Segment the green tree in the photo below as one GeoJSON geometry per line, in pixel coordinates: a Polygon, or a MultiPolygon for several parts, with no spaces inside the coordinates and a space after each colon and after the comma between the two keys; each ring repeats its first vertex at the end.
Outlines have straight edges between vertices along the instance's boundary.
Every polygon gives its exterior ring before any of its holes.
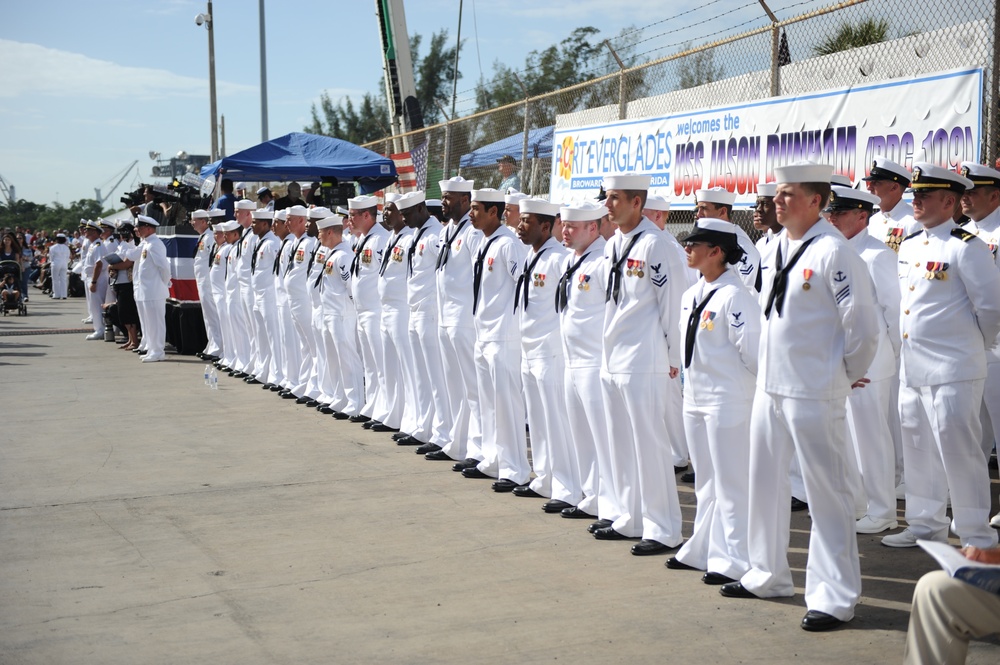
{"type": "Polygon", "coordinates": [[[869,18],[855,24],[845,22],[840,24],[836,32],[823,40],[812,49],[814,54],[818,56],[826,55],[882,42],[887,39],[889,30],[889,22],[884,19],[875,19],[869,18]]]}
{"type": "Polygon", "coordinates": [[[95,219],[114,212],[111,210],[102,212],[99,203],[93,199],[84,199],[71,202],[68,207],[56,202],[48,206],[20,199],[9,205],[0,205],[0,228],[22,226],[37,230],[76,229],[80,219],[95,219]]]}
{"type": "MultiPolygon", "coordinates": [[[[680,89],[688,89],[709,83],[721,79],[724,71],[722,65],[716,65],[714,57],[715,51],[714,49],[700,51],[680,59],[678,62],[679,82],[680,89]]],[[[683,45],[682,51],[690,50],[692,46],[691,41],[683,45]]]]}
{"type": "MultiPolygon", "coordinates": [[[[321,95],[319,109],[313,104],[311,109],[312,123],[304,129],[308,132],[335,137],[357,144],[373,141],[390,135],[389,109],[383,81],[379,81],[376,94],[365,93],[357,107],[347,96],[335,104],[325,92],[321,95]]],[[[431,35],[430,45],[426,55],[420,56],[420,47],[423,40],[422,35],[413,35],[410,39],[411,58],[413,62],[416,96],[421,108],[425,125],[435,124],[442,118],[435,100],[446,98],[453,80],[455,45],[448,47],[448,30],[442,30],[431,35]]]]}

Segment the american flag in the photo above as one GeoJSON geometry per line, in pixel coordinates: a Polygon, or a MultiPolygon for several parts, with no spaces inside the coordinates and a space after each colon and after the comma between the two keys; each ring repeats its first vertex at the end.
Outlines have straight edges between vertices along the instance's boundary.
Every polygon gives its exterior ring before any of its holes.
{"type": "Polygon", "coordinates": [[[425,189],[427,176],[428,141],[426,141],[407,152],[389,155],[395,164],[399,178],[398,187],[402,193],[425,189]]]}

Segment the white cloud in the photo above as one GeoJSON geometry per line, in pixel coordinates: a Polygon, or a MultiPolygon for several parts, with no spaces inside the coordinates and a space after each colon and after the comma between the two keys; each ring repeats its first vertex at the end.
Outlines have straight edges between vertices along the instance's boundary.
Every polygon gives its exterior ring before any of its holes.
{"type": "MultiPolygon", "coordinates": [[[[0,39],[0,62],[5,63],[0,73],[0,99],[41,95],[71,99],[75,103],[90,99],[112,100],[119,99],[133,99],[150,100],[182,97],[205,98],[208,81],[203,79],[178,75],[166,70],[121,65],[113,62],[94,59],[83,55],[32,44],[0,39]]],[[[258,91],[256,86],[217,82],[217,94],[221,96],[258,91]]]]}

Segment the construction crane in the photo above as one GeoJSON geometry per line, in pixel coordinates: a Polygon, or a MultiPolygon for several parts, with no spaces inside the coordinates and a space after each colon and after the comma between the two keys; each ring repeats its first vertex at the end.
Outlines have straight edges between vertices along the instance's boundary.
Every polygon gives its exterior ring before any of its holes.
{"type": "Polygon", "coordinates": [[[14,185],[7,182],[0,175],[0,192],[2,192],[7,202],[8,206],[12,206],[17,200],[14,185]]]}
{"type": "MultiPolygon", "coordinates": [[[[126,167],[117,181],[108,193],[108,194],[102,197],[101,188],[95,188],[95,199],[99,204],[102,210],[107,199],[110,198],[118,187],[137,164],[139,160],[135,160],[126,167]]],[[[109,182],[115,178],[113,175],[109,182]]],[[[103,185],[106,186],[107,182],[103,185]]]]}

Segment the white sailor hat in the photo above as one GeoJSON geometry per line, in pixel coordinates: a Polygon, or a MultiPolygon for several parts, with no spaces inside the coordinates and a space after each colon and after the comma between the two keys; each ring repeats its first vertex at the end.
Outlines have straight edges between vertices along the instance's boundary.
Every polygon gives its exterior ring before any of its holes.
{"type": "Polygon", "coordinates": [[[335,210],[332,211],[336,214],[338,214],[346,217],[350,214],[348,209],[343,207],[344,206],[337,206],[335,210]]]}
{"type": "Polygon", "coordinates": [[[669,212],[671,207],[670,202],[665,197],[657,195],[648,195],[646,201],[645,208],[648,209],[658,211],[669,212]]]}
{"type": "Polygon", "coordinates": [[[208,211],[203,209],[198,209],[193,211],[191,215],[191,219],[208,219],[209,215],[208,211]]]}
{"type": "Polygon", "coordinates": [[[224,217],[226,214],[226,210],[219,208],[213,208],[208,211],[208,216],[211,218],[220,217],[224,217]]]}
{"type": "Polygon", "coordinates": [[[995,187],[1000,188],[1000,171],[981,164],[966,161],[962,163],[959,171],[962,176],[969,179],[973,182],[973,188],[980,187],[995,187]]]}
{"type": "Polygon", "coordinates": [[[460,176],[456,176],[446,180],[439,181],[439,186],[442,193],[450,192],[463,193],[471,193],[474,188],[474,180],[467,180],[460,176]]]}
{"type": "Polygon", "coordinates": [[[425,202],[425,192],[421,191],[414,191],[402,195],[395,203],[397,210],[401,211],[408,209],[425,202]]]}
{"type": "Polygon", "coordinates": [[[522,201],[528,198],[528,195],[521,192],[515,191],[511,191],[504,194],[504,202],[509,205],[520,206],[522,201]]]}
{"type": "Polygon", "coordinates": [[[365,210],[377,207],[378,202],[377,197],[361,195],[347,200],[349,210],[365,210]]]}
{"type": "Polygon", "coordinates": [[[245,190],[247,185],[243,182],[237,182],[234,186],[234,190],[245,190]]]}
{"type": "Polygon", "coordinates": [[[694,229],[683,241],[688,242],[706,242],[720,246],[727,244],[731,246],[739,244],[739,227],[730,222],[714,218],[701,218],[696,221],[694,229]]]}
{"type": "Polygon", "coordinates": [[[522,214],[528,214],[545,215],[554,217],[560,214],[560,206],[545,199],[541,198],[523,198],[519,204],[519,212],[522,214]]]}
{"type": "Polygon", "coordinates": [[[724,188],[720,187],[715,187],[708,189],[698,189],[696,192],[696,199],[699,203],[706,202],[718,205],[732,206],[735,202],[736,196],[736,192],[731,192],[724,188]]]}
{"type": "Polygon", "coordinates": [[[237,201],[235,205],[235,210],[249,210],[251,211],[257,208],[256,202],[249,199],[242,199],[237,201]]]}
{"type": "Polygon", "coordinates": [[[832,185],[847,187],[852,187],[853,183],[851,181],[847,176],[840,174],[833,174],[830,181],[832,185]]]}
{"type": "Polygon", "coordinates": [[[318,221],[317,222],[317,228],[321,230],[323,229],[332,228],[343,227],[344,223],[344,217],[337,214],[332,214],[318,221]]]}
{"type": "Polygon", "coordinates": [[[594,201],[586,201],[569,203],[560,207],[560,216],[563,223],[599,221],[609,214],[608,209],[603,205],[594,201]]]}
{"type": "Polygon", "coordinates": [[[305,217],[309,214],[309,210],[305,206],[301,205],[295,205],[286,209],[288,216],[292,216],[305,217]]]}
{"type": "Polygon", "coordinates": [[[66,239],[67,237],[65,234],[61,233],[57,233],[55,237],[57,238],[55,239],[66,239]]]}
{"type": "Polygon", "coordinates": [[[647,175],[630,174],[609,175],[603,178],[603,186],[605,190],[646,190],[650,187],[651,176],[647,175]]]}
{"type": "Polygon", "coordinates": [[[213,232],[225,232],[224,226],[228,223],[226,222],[220,222],[212,225],[211,224],[211,228],[213,232]]]}
{"type": "Polygon", "coordinates": [[[262,219],[265,220],[272,220],[274,217],[274,212],[265,208],[253,210],[252,217],[253,219],[258,220],[262,219]]]}
{"type": "Polygon", "coordinates": [[[287,209],[283,209],[275,212],[274,216],[274,220],[283,222],[287,221],[287,213],[288,215],[287,209]]]}
{"type": "Polygon", "coordinates": [[[898,182],[905,188],[911,180],[911,174],[904,166],[885,158],[875,158],[868,176],[861,179],[864,181],[871,181],[884,180],[898,182]]]}
{"type": "Polygon", "coordinates": [[[775,168],[775,183],[782,184],[815,183],[829,184],[833,171],[833,166],[806,161],[798,161],[791,164],[775,168]]]}
{"type": "Polygon", "coordinates": [[[137,226],[147,226],[158,227],[159,223],[154,218],[144,215],[139,215],[136,219],[137,226]]]}
{"type": "Polygon", "coordinates": [[[438,208],[442,207],[442,201],[439,199],[426,199],[425,204],[429,207],[436,207],[438,208]]]}
{"type": "MultiPolygon", "coordinates": [[[[316,220],[328,218],[334,214],[329,208],[318,206],[307,210],[306,214],[310,220],[316,220]]],[[[289,207],[289,215],[294,215],[298,214],[294,210],[298,206],[289,207]]]]}
{"type": "Polygon", "coordinates": [[[235,220],[228,220],[228,221],[221,223],[216,226],[225,233],[234,232],[241,230],[241,225],[235,220]]]}
{"type": "Polygon", "coordinates": [[[260,187],[256,192],[256,194],[258,198],[264,195],[264,194],[271,195],[272,195],[270,190],[269,188],[265,186],[266,187],[260,187]]]}
{"type": "Polygon", "coordinates": [[[757,198],[765,197],[768,198],[773,198],[776,193],[777,184],[773,182],[759,184],[757,186],[757,198]]]}
{"type": "Polygon", "coordinates": [[[484,188],[482,189],[477,189],[472,191],[471,200],[475,202],[494,203],[505,203],[505,195],[503,191],[498,190],[491,188],[484,188]]]}
{"type": "Polygon", "coordinates": [[[385,202],[386,204],[390,203],[394,203],[400,199],[402,195],[397,193],[391,192],[385,193],[385,202]]]}
{"type": "Polygon", "coordinates": [[[833,185],[830,198],[827,207],[822,211],[827,212],[854,210],[863,210],[869,213],[873,212],[874,207],[880,203],[879,197],[864,190],[859,190],[849,187],[833,185]]]}
{"type": "Polygon", "coordinates": [[[923,162],[919,162],[914,165],[909,191],[932,190],[937,189],[949,190],[961,194],[975,186],[971,179],[947,169],[923,162]]]}

